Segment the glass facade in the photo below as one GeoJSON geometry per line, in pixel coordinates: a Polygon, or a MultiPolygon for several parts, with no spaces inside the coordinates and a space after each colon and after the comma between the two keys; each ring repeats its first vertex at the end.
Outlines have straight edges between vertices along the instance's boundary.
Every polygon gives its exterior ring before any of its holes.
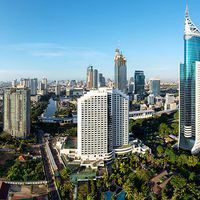
{"type": "Polygon", "coordinates": [[[159,96],[160,94],[160,80],[158,79],[151,79],[150,82],[150,94],[153,94],[155,96],[159,96]]]}
{"type": "Polygon", "coordinates": [[[142,99],[143,99],[145,92],[144,88],[145,86],[145,76],[143,71],[135,71],[134,79],[135,81],[135,94],[138,94],[141,100],[142,99]]]}
{"type": "Polygon", "coordinates": [[[193,150],[196,138],[196,109],[197,101],[196,92],[197,94],[196,87],[197,78],[196,71],[196,61],[200,61],[200,33],[189,18],[188,13],[186,13],[185,25],[184,46],[184,64],[180,64],[180,124],[179,133],[180,131],[179,140],[179,147],[184,149],[193,150]]]}

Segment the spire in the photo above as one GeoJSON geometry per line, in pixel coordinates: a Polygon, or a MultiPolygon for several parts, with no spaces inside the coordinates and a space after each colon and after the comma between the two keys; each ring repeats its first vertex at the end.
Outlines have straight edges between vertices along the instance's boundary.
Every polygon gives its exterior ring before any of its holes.
{"type": "Polygon", "coordinates": [[[184,35],[187,36],[191,37],[192,36],[196,36],[200,37],[200,30],[196,27],[192,21],[189,16],[189,13],[188,4],[186,4],[185,18],[185,22],[184,35]]]}
{"type": "Polygon", "coordinates": [[[188,3],[186,4],[185,17],[188,18],[189,16],[189,14],[188,3]]]}

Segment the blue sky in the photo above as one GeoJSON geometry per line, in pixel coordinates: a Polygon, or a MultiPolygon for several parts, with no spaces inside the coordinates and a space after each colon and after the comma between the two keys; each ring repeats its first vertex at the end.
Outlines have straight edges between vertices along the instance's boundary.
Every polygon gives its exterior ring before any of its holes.
{"type": "MultiPolygon", "coordinates": [[[[52,80],[61,79],[85,79],[87,66],[91,64],[94,66],[107,77],[113,78],[114,70],[114,64],[113,60],[115,48],[119,47],[127,59],[128,77],[133,76],[134,70],[143,69],[147,78],[154,76],[158,76],[163,80],[177,79],[179,63],[183,61],[183,36],[185,4],[185,0],[96,0],[0,0],[0,81],[9,80],[22,77],[41,77],[45,76],[52,80]]],[[[189,0],[189,5],[190,15],[194,23],[200,27],[200,0],[189,0]]]]}

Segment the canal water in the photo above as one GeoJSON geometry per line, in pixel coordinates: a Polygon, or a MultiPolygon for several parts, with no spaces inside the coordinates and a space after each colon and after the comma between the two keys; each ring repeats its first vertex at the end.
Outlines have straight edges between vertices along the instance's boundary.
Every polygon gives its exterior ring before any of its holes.
{"type": "Polygon", "coordinates": [[[57,110],[57,101],[55,101],[51,98],[49,101],[48,107],[47,108],[43,114],[43,117],[52,117],[57,110]]]}

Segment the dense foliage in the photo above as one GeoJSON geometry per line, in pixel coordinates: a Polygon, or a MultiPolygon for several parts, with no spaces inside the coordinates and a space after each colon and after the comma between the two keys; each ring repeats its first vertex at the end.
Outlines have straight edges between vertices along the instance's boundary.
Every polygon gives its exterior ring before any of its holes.
{"type": "Polygon", "coordinates": [[[177,143],[176,139],[168,140],[170,134],[177,135],[178,133],[178,113],[168,115],[163,115],[160,117],[149,119],[142,119],[130,122],[130,129],[138,138],[142,139],[144,143],[151,147],[153,154],[147,153],[144,155],[135,154],[125,155],[124,157],[116,158],[111,166],[108,175],[104,175],[101,179],[97,179],[94,186],[95,192],[88,194],[90,199],[105,199],[102,195],[105,191],[110,191],[113,193],[112,200],[116,199],[120,192],[123,191],[126,193],[126,200],[138,200],[147,199],[151,200],[161,199],[166,200],[170,199],[177,200],[182,199],[186,200],[193,199],[200,199],[200,171],[199,173],[200,165],[200,157],[192,155],[188,152],[177,149],[176,144],[177,143]],[[153,177],[154,177],[163,172],[167,173],[164,180],[160,179],[161,183],[165,180],[168,181],[165,186],[161,187],[157,194],[153,189],[153,177]]]}
{"type": "Polygon", "coordinates": [[[60,180],[56,179],[56,184],[57,186],[62,199],[73,199],[73,187],[71,181],[70,183],[70,178],[69,173],[70,175],[70,170],[67,168],[60,170],[60,180]]]}
{"type": "Polygon", "coordinates": [[[34,104],[32,104],[31,109],[31,119],[32,123],[33,121],[37,121],[38,120],[38,116],[40,116],[44,111],[47,107],[49,102],[50,97],[51,99],[51,94],[46,95],[42,96],[41,97],[38,103],[34,104]]]}
{"type": "Polygon", "coordinates": [[[22,162],[16,160],[13,166],[8,170],[7,175],[8,180],[15,181],[33,181],[44,180],[43,165],[41,159],[38,159],[34,160],[29,160],[22,162]]]}

